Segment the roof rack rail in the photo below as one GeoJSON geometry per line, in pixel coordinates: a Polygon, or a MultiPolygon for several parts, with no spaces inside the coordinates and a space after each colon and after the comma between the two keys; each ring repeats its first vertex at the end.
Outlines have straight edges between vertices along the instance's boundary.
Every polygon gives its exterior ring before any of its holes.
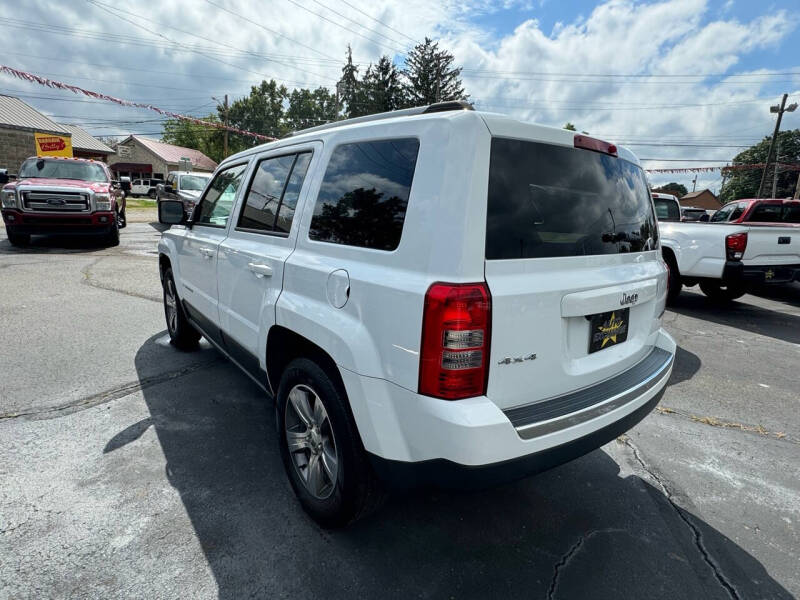
{"type": "Polygon", "coordinates": [[[285,137],[290,137],[306,133],[326,130],[352,124],[376,121],[392,118],[459,110],[474,110],[473,106],[469,103],[465,101],[446,101],[424,106],[409,108],[362,116],[329,123],[296,131],[291,132],[285,137]]]}

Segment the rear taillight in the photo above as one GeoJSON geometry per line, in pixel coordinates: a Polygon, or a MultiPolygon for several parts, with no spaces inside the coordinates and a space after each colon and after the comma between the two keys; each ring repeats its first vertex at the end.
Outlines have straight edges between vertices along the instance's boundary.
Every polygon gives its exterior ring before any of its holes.
{"type": "Polygon", "coordinates": [[[491,302],[489,291],[485,283],[465,284],[434,283],[425,296],[420,360],[419,393],[449,400],[478,396],[485,393],[487,380],[490,338],[491,302]]]}
{"type": "Polygon", "coordinates": [[[617,156],[617,147],[613,144],[594,138],[584,135],[574,135],[574,147],[586,149],[611,155],[617,156]]]}
{"type": "Polygon", "coordinates": [[[741,260],[745,251],[747,244],[748,234],[745,232],[727,235],[725,239],[726,247],[727,260],[741,260]]]}

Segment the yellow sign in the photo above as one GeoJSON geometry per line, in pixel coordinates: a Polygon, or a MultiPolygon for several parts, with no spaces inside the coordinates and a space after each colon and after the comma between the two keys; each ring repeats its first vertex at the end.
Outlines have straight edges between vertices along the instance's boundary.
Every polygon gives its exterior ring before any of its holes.
{"type": "Polygon", "coordinates": [[[73,152],[72,148],[71,137],[36,132],[34,134],[35,138],[36,150],[37,156],[73,157],[73,152]]]}

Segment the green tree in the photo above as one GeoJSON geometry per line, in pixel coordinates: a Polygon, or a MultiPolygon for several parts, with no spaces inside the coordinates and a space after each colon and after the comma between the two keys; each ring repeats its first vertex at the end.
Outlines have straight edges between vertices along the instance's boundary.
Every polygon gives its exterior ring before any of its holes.
{"type": "MultiPolygon", "coordinates": [[[[763,168],[732,170],[728,172],[728,177],[720,192],[720,199],[723,203],[744,198],[756,198],[763,173],[763,168]]],[[[779,132],[777,140],[779,163],[800,163],[800,129],[779,132]]],[[[760,142],[740,153],[733,160],[734,165],[745,164],[760,164],[766,162],[772,136],[767,136],[760,142]]],[[[797,171],[779,170],[776,197],[783,198],[793,195],[798,175],[797,171]]],[[[761,193],[765,196],[771,196],[774,169],[775,153],[773,153],[773,161],[768,168],[765,188],[761,193]]]]}
{"type": "MultiPolygon", "coordinates": [[[[189,121],[177,119],[171,119],[164,122],[162,126],[162,140],[168,143],[188,148],[199,150],[217,162],[221,161],[223,157],[223,131],[218,129],[193,123],[189,121]]],[[[201,119],[212,122],[221,122],[217,115],[211,114],[201,119]]]]}
{"type": "Polygon", "coordinates": [[[338,109],[335,96],[326,87],[320,87],[313,91],[305,88],[294,89],[289,96],[289,102],[285,117],[285,123],[288,128],[295,131],[334,121],[338,118],[338,109]]]}
{"type": "Polygon", "coordinates": [[[687,194],[688,192],[687,188],[683,185],[676,182],[671,182],[654,189],[651,191],[656,192],[670,194],[674,195],[680,198],[687,194]]]}
{"type": "Polygon", "coordinates": [[[342,76],[337,83],[337,88],[340,102],[344,116],[350,118],[367,113],[361,112],[363,104],[363,95],[362,84],[358,77],[358,67],[353,63],[351,46],[348,43],[345,64],[342,70],[342,76]]]}
{"type": "Polygon", "coordinates": [[[431,104],[439,101],[462,100],[468,97],[464,90],[461,75],[462,68],[453,66],[454,56],[445,50],[439,50],[438,42],[434,42],[426,36],[424,43],[417,44],[406,56],[404,73],[406,80],[406,89],[411,106],[421,106],[431,104]]]}
{"type": "Polygon", "coordinates": [[[570,122],[567,122],[563,127],[563,129],[571,131],[577,131],[575,125],[570,122]]]}
{"type": "Polygon", "coordinates": [[[364,113],[369,114],[395,110],[405,107],[408,103],[405,88],[401,80],[401,74],[388,56],[382,56],[376,65],[370,65],[367,70],[362,83],[363,89],[364,113]]]}
{"type": "MultiPolygon", "coordinates": [[[[234,127],[278,138],[284,135],[288,132],[284,117],[284,102],[288,99],[289,95],[287,88],[273,80],[264,81],[257,86],[252,86],[249,96],[234,101],[229,108],[229,123],[234,127]]],[[[230,134],[232,153],[240,149],[254,146],[262,143],[254,138],[235,134],[230,134]]]]}

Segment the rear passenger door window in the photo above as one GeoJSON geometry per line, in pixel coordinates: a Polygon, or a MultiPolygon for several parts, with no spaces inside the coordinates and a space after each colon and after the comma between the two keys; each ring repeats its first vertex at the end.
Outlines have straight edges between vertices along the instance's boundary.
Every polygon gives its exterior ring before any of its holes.
{"type": "Polygon", "coordinates": [[[258,164],[239,217],[237,228],[254,232],[276,232],[282,234],[289,234],[299,194],[311,157],[311,152],[298,153],[263,159],[258,164]]]}
{"type": "Polygon", "coordinates": [[[419,149],[419,142],[415,137],[342,144],[334,148],[319,191],[309,231],[310,240],[390,251],[395,250],[399,244],[419,149]]]}

